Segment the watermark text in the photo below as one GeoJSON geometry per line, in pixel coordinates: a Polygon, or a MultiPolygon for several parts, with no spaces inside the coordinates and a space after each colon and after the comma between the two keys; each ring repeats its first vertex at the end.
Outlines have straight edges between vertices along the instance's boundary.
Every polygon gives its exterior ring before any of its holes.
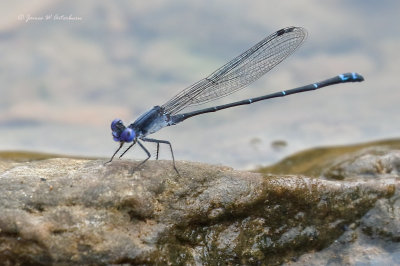
{"type": "Polygon", "coordinates": [[[23,21],[26,23],[31,22],[38,22],[61,21],[74,22],[78,22],[83,20],[83,18],[79,16],[75,16],[71,14],[67,15],[61,14],[48,14],[40,16],[37,16],[29,14],[19,14],[17,17],[18,20],[23,21]]]}

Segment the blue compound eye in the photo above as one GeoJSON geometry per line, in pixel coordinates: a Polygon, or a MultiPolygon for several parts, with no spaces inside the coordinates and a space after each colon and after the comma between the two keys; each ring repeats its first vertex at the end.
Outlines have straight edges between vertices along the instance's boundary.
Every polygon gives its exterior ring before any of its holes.
{"type": "Polygon", "coordinates": [[[130,128],[126,128],[122,133],[120,136],[120,141],[127,142],[132,142],[135,137],[135,132],[130,128]]]}
{"type": "Polygon", "coordinates": [[[116,131],[117,130],[119,125],[122,125],[122,121],[119,119],[114,119],[111,124],[111,127],[112,131],[116,131]]]}
{"type": "Polygon", "coordinates": [[[115,141],[119,142],[120,140],[119,136],[118,135],[114,130],[112,133],[112,134],[114,141],[115,141]]]}

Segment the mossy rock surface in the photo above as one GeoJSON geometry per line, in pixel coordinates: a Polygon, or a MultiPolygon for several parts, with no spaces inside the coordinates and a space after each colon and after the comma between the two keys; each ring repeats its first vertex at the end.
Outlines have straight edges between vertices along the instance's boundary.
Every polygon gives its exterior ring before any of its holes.
{"type": "MultiPolygon", "coordinates": [[[[332,260],[342,264],[364,262],[363,252],[358,256],[353,256],[344,250],[360,251],[360,240],[378,248],[377,240],[395,249],[400,238],[398,217],[399,203],[398,198],[400,154],[398,150],[376,148],[360,153],[349,153],[320,172],[325,174],[320,178],[303,175],[283,175],[238,171],[226,167],[177,161],[180,177],[173,169],[170,161],[149,161],[139,170],[130,175],[131,168],[138,162],[119,160],[104,166],[105,160],[43,157],[30,159],[19,157],[13,161],[12,156],[0,160],[0,261],[10,265],[18,264],[51,265],[80,264],[103,265],[115,264],[232,265],[326,264],[332,260]],[[379,163],[382,167],[365,169],[364,165],[379,163]],[[336,179],[338,171],[341,177],[336,179]]],[[[388,262],[394,262],[396,254],[383,247],[380,254],[388,262]]]]}

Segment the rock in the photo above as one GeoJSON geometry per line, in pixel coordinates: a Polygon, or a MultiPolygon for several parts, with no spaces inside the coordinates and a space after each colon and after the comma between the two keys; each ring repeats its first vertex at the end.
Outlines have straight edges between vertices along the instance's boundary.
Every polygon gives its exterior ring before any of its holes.
{"type": "Polygon", "coordinates": [[[344,180],[367,179],[373,179],[394,178],[400,176],[400,150],[391,150],[387,148],[379,147],[369,148],[345,155],[335,160],[330,167],[323,171],[323,176],[332,179],[344,180]]]}
{"type": "Polygon", "coordinates": [[[344,180],[350,182],[373,180],[377,181],[381,184],[395,184],[393,195],[391,197],[378,199],[375,204],[363,217],[355,223],[341,236],[330,245],[321,251],[306,253],[301,256],[294,262],[287,264],[294,265],[400,265],[400,195],[399,191],[400,187],[400,154],[399,150],[392,150],[388,147],[378,147],[371,147],[344,155],[328,163],[330,167],[324,170],[323,174],[326,178],[344,180]]]}
{"type": "MultiPolygon", "coordinates": [[[[328,169],[334,165],[338,165],[338,162],[349,163],[359,157],[360,153],[365,155],[369,154],[373,156],[381,154],[386,151],[400,151],[400,139],[390,139],[388,140],[384,140],[346,146],[328,147],[319,147],[299,152],[286,158],[279,162],[271,166],[258,169],[257,171],[262,173],[287,174],[299,174],[309,176],[319,177],[325,173],[327,168],[328,169]]],[[[364,171],[356,166],[354,169],[355,173],[359,172],[360,173],[364,171]]],[[[340,172],[339,172],[335,179],[341,179],[340,172]]],[[[348,178],[347,173],[342,173],[348,178]]],[[[366,160],[363,164],[367,164],[366,160]]]]}
{"type": "MultiPolygon", "coordinates": [[[[54,158],[27,162],[4,160],[0,161],[0,261],[6,265],[23,264],[45,265],[80,264],[193,264],[278,264],[291,261],[308,252],[331,247],[335,242],[357,226],[364,215],[374,209],[376,202],[384,202],[393,197],[398,182],[394,179],[383,182],[376,179],[349,181],[326,180],[294,175],[290,176],[276,176],[234,170],[230,168],[196,163],[176,162],[181,176],[176,175],[170,161],[150,161],[132,175],[128,174],[136,162],[130,161],[116,161],[105,166],[103,160],[91,160],[64,158],[54,158]]],[[[367,223],[363,223],[364,228],[373,228],[367,223]]]]}

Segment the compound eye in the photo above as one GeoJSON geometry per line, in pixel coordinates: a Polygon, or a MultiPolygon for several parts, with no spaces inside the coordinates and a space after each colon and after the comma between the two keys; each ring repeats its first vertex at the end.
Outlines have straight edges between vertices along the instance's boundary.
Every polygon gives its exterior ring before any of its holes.
{"type": "Polygon", "coordinates": [[[120,140],[124,142],[132,142],[135,137],[135,132],[130,128],[126,128],[122,133],[120,137],[120,140]]]}
{"type": "Polygon", "coordinates": [[[119,119],[114,119],[111,124],[111,128],[113,132],[114,131],[118,130],[118,126],[121,126],[122,125],[122,121],[119,119]]]}
{"type": "Polygon", "coordinates": [[[118,135],[114,130],[112,133],[112,134],[114,141],[120,142],[120,139],[118,135]]]}

